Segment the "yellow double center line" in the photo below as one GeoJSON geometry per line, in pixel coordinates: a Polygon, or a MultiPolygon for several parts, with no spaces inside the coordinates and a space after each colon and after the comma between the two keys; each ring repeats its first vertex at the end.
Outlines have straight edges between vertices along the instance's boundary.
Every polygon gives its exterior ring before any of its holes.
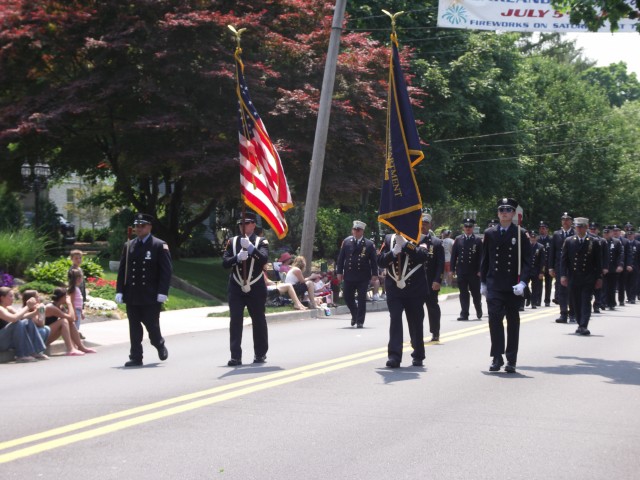
{"type": "MultiPolygon", "coordinates": [[[[82,421],[23,437],[0,443],[0,452],[36,442],[35,444],[0,454],[0,464],[26,457],[135,426],[215,404],[249,394],[279,386],[387,357],[387,347],[382,347],[366,351],[270,374],[256,378],[241,381],[145,405],[82,421]]],[[[488,331],[488,323],[478,325],[443,334],[440,341],[453,341],[488,331]]],[[[522,315],[521,323],[527,322],[548,316],[550,312],[536,314],[522,315]]],[[[404,352],[412,350],[409,344],[405,344],[404,352]]]]}

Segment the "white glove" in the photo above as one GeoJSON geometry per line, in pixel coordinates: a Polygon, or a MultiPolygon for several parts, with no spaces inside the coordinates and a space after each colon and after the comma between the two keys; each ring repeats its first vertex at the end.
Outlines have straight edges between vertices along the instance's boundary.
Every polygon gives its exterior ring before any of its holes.
{"type": "Polygon", "coordinates": [[[168,298],[168,296],[167,295],[159,294],[157,296],[157,302],[162,303],[166,302],[168,298]]]}
{"type": "Polygon", "coordinates": [[[241,250],[237,255],[237,259],[239,262],[242,261],[247,260],[247,259],[249,255],[247,251],[245,250],[241,250]]]}
{"type": "Polygon", "coordinates": [[[397,245],[399,244],[401,248],[405,246],[407,244],[407,240],[401,235],[396,235],[395,240],[397,245]]]}
{"type": "Polygon", "coordinates": [[[481,295],[486,297],[487,295],[487,287],[485,283],[481,283],[480,290],[481,295]]]}
{"type": "Polygon", "coordinates": [[[241,237],[240,242],[242,248],[244,249],[248,249],[251,244],[251,243],[247,237],[241,237]]]}
{"type": "Polygon", "coordinates": [[[524,291],[526,287],[526,285],[525,283],[521,281],[516,285],[513,286],[513,293],[518,296],[522,296],[524,295],[524,291]]]}
{"type": "Polygon", "coordinates": [[[402,249],[402,246],[398,243],[397,243],[393,246],[392,251],[392,253],[396,256],[401,253],[402,249]]]}
{"type": "Polygon", "coordinates": [[[121,293],[116,293],[115,298],[115,300],[118,304],[122,304],[123,302],[123,294],[121,293]]]}

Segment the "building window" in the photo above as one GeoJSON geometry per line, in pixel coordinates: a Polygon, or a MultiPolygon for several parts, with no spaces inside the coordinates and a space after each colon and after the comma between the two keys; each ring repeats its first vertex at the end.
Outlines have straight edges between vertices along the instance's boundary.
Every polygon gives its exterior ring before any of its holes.
{"type": "Polygon", "coordinates": [[[67,199],[67,203],[75,204],[75,190],[73,189],[67,189],[66,192],[67,199]]]}

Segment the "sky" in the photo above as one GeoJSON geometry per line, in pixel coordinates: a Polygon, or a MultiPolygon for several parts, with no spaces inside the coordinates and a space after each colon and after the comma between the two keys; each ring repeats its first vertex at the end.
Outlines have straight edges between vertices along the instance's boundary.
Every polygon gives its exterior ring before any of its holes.
{"type": "Polygon", "coordinates": [[[564,37],[577,40],[576,45],[582,48],[584,56],[597,61],[597,66],[607,66],[612,63],[616,63],[623,60],[627,65],[629,72],[635,72],[640,81],[640,33],[632,32],[628,33],[567,33],[564,37]]]}

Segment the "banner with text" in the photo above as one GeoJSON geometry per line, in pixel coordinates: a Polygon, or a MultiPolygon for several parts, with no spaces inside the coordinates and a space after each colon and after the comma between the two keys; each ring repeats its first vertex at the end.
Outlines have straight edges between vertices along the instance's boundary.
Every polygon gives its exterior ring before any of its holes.
{"type": "MultiPolygon", "coordinates": [[[[438,26],[444,28],[451,28],[529,32],[554,32],[558,33],[577,32],[589,32],[585,24],[571,25],[569,15],[556,11],[551,4],[551,0],[439,0],[438,15],[438,26]]],[[[620,20],[618,32],[637,33],[635,27],[637,20],[620,20]]],[[[605,32],[611,32],[608,22],[600,31],[605,32]]]]}

